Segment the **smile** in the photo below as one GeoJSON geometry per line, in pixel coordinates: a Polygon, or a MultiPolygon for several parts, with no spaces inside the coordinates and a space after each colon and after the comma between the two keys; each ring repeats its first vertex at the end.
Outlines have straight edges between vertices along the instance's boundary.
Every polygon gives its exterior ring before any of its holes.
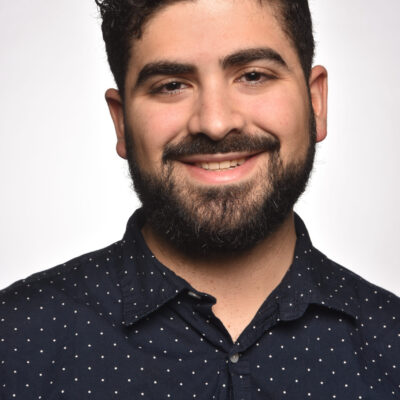
{"type": "Polygon", "coordinates": [[[211,170],[215,171],[220,170],[226,170],[236,168],[236,167],[244,164],[246,160],[245,158],[239,158],[241,159],[228,160],[220,162],[198,162],[194,164],[197,167],[202,168],[206,170],[211,170]]]}
{"type": "Polygon", "coordinates": [[[230,152],[232,153],[221,154],[195,155],[183,157],[178,160],[185,169],[190,178],[199,183],[207,185],[232,184],[249,179],[254,174],[259,160],[263,153],[257,152],[252,153],[238,152],[230,152]]]}

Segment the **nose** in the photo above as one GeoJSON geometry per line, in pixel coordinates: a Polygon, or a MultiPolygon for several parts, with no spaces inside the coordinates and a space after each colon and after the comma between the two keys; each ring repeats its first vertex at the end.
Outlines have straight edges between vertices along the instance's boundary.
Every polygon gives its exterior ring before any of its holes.
{"type": "Polygon", "coordinates": [[[206,135],[211,139],[217,141],[222,139],[231,132],[239,132],[243,130],[245,122],[243,110],[240,110],[235,101],[229,92],[229,87],[226,87],[224,83],[220,83],[214,82],[203,88],[199,91],[197,100],[194,106],[194,110],[189,121],[188,127],[190,134],[197,134],[201,133],[206,135]]]}

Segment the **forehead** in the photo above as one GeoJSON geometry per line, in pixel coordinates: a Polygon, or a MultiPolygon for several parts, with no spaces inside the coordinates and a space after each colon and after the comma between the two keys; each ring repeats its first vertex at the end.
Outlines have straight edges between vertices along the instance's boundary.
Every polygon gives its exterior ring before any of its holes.
{"type": "Polygon", "coordinates": [[[132,48],[131,67],[135,69],[146,63],[159,59],[171,59],[194,63],[209,63],[239,49],[261,47],[270,47],[281,55],[289,65],[297,61],[296,53],[290,41],[281,27],[276,15],[276,9],[269,2],[254,0],[197,0],[193,1],[179,1],[163,7],[150,17],[144,26],[141,38],[134,41],[132,48]]]}

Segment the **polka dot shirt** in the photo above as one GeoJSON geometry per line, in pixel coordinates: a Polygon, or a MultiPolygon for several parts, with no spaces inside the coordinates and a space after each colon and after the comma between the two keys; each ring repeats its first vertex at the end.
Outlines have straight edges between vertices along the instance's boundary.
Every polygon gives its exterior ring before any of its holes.
{"type": "Polygon", "coordinates": [[[130,218],[124,239],[104,249],[82,256],[62,265],[17,282],[0,292],[0,396],[1,400],[18,399],[92,399],[101,400],[124,399],[200,399],[209,400],[300,399],[383,400],[400,398],[400,300],[392,294],[369,283],[328,259],[311,245],[305,226],[296,215],[297,244],[293,263],[282,282],[265,301],[252,321],[234,344],[220,321],[214,316],[211,308],[216,300],[212,296],[197,291],[181,278],[157,261],[146,245],[140,233],[143,217],[140,209],[130,218]]]}

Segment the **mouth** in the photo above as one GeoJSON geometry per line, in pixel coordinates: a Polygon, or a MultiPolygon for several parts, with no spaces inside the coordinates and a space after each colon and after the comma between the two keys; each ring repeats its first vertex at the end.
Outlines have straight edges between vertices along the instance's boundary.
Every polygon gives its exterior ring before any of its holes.
{"type": "Polygon", "coordinates": [[[238,153],[223,153],[203,155],[196,155],[184,157],[177,160],[183,164],[191,177],[197,181],[208,185],[232,183],[238,182],[249,178],[255,170],[259,157],[263,152],[245,153],[238,153]]]}
{"type": "Polygon", "coordinates": [[[231,170],[243,165],[246,161],[260,153],[232,153],[224,154],[220,154],[206,155],[200,155],[190,156],[179,159],[179,161],[205,170],[212,171],[220,171],[231,170]]]}
{"type": "Polygon", "coordinates": [[[241,159],[230,160],[219,162],[207,162],[195,163],[194,165],[197,167],[202,168],[206,170],[210,170],[214,171],[223,170],[233,169],[239,166],[244,164],[246,160],[245,158],[241,158],[241,159]]]}

